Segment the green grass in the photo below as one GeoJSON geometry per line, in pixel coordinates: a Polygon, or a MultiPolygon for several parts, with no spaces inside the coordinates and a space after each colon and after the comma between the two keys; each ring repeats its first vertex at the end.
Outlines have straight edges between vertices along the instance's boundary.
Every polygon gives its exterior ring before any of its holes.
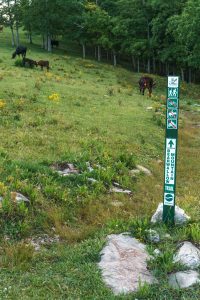
{"type": "MultiPolygon", "coordinates": [[[[145,230],[150,227],[149,220],[158,203],[162,201],[163,165],[158,163],[159,159],[163,160],[164,146],[164,106],[166,79],[156,76],[157,86],[152,99],[139,95],[137,82],[141,74],[134,74],[122,68],[79,58],[76,51],[70,51],[70,47],[57,50],[50,54],[42,50],[39,45],[39,38],[36,37],[37,44],[30,47],[26,56],[35,60],[49,59],[51,68],[49,73],[38,69],[22,68],[18,62],[11,59],[10,33],[6,29],[0,36],[0,141],[0,195],[5,198],[0,214],[0,232],[1,240],[0,259],[1,299],[164,299],[199,299],[199,287],[182,291],[173,291],[167,286],[166,274],[178,268],[172,264],[172,254],[178,242],[185,238],[199,244],[199,191],[200,163],[198,158],[200,142],[199,128],[193,125],[200,122],[199,107],[194,105],[200,103],[199,93],[200,89],[198,85],[181,84],[181,105],[177,183],[177,203],[192,217],[193,223],[187,227],[172,229],[172,241],[167,245],[161,242],[160,249],[166,252],[149,266],[160,280],[160,284],[150,288],[145,286],[135,295],[116,297],[103,284],[97,265],[99,253],[103,246],[107,234],[128,231],[145,242],[145,230]],[[63,241],[37,254],[26,250],[23,239],[44,232],[49,234],[58,233],[63,241]],[[56,162],[71,162],[81,171],[81,175],[62,178],[51,169],[51,165],[56,162]],[[19,191],[31,200],[31,207],[17,206],[10,201],[10,191],[19,191]],[[136,164],[141,164],[151,169],[153,176],[148,178],[141,174],[135,178],[130,176],[129,172],[136,164]],[[119,182],[122,187],[131,189],[134,193],[130,196],[108,193],[113,181],[119,182]],[[59,101],[53,101],[48,98],[54,93],[58,94],[59,101]],[[86,166],[88,160],[94,168],[93,172],[89,173],[86,166]],[[87,180],[94,177],[98,182],[93,184],[87,180]],[[117,201],[123,206],[117,207],[112,204],[117,201]],[[154,107],[151,112],[146,109],[150,106],[154,107]]],[[[149,245],[150,251],[154,249],[154,245],[149,245]]],[[[25,36],[22,41],[26,45],[25,36]]]]}

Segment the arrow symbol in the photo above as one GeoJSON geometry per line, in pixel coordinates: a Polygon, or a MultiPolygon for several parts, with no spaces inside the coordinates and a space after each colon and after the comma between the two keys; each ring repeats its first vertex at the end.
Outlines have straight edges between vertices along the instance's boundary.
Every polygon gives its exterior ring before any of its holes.
{"type": "Polygon", "coordinates": [[[169,143],[168,143],[170,146],[171,149],[174,144],[172,140],[171,139],[169,143]]]}

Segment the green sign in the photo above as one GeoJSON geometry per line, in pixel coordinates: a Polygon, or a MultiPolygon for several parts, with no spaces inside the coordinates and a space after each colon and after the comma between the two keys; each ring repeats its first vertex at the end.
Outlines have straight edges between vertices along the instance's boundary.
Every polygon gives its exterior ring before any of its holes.
{"type": "Polygon", "coordinates": [[[175,208],[175,202],[176,180],[176,172],[177,152],[178,132],[179,98],[179,76],[168,76],[167,100],[166,107],[166,127],[165,162],[165,166],[164,185],[163,208],[163,222],[168,223],[174,224],[175,208]]]}

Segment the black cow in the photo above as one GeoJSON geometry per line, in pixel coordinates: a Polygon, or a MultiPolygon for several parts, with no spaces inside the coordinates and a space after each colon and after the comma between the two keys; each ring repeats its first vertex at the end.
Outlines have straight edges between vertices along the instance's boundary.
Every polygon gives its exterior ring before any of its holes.
{"type": "Polygon", "coordinates": [[[54,46],[58,47],[59,45],[59,41],[57,40],[51,40],[51,45],[53,49],[53,45],[54,46]]]}
{"type": "Polygon", "coordinates": [[[26,57],[27,47],[23,46],[18,46],[15,51],[12,55],[12,59],[14,59],[18,54],[18,56],[22,55],[22,58],[25,58],[26,57]]]}
{"type": "Polygon", "coordinates": [[[45,66],[47,69],[48,71],[50,67],[49,66],[49,61],[47,61],[41,60],[37,62],[37,65],[41,67],[42,71],[45,66]]]}
{"type": "Polygon", "coordinates": [[[37,66],[37,62],[31,59],[24,57],[23,60],[23,64],[24,68],[26,64],[27,65],[32,68],[32,67],[37,66]]]}
{"type": "Polygon", "coordinates": [[[153,78],[152,78],[148,76],[143,76],[145,77],[141,77],[139,81],[139,85],[140,93],[142,93],[144,96],[145,89],[148,89],[149,93],[149,97],[151,97],[153,87],[154,87],[156,83],[154,82],[153,78]]]}

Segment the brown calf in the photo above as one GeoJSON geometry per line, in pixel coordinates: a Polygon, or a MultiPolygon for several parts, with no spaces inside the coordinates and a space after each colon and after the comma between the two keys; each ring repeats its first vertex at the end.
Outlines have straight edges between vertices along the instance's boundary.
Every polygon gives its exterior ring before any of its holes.
{"type": "Polygon", "coordinates": [[[31,59],[27,58],[24,57],[23,60],[23,64],[24,68],[26,64],[27,65],[32,68],[32,67],[37,66],[37,62],[31,59]]]}
{"type": "Polygon", "coordinates": [[[37,62],[37,65],[41,67],[42,71],[44,67],[46,67],[48,71],[50,67],[49,66],[49,61],[45,61],[41,60],[37,62]]]}

